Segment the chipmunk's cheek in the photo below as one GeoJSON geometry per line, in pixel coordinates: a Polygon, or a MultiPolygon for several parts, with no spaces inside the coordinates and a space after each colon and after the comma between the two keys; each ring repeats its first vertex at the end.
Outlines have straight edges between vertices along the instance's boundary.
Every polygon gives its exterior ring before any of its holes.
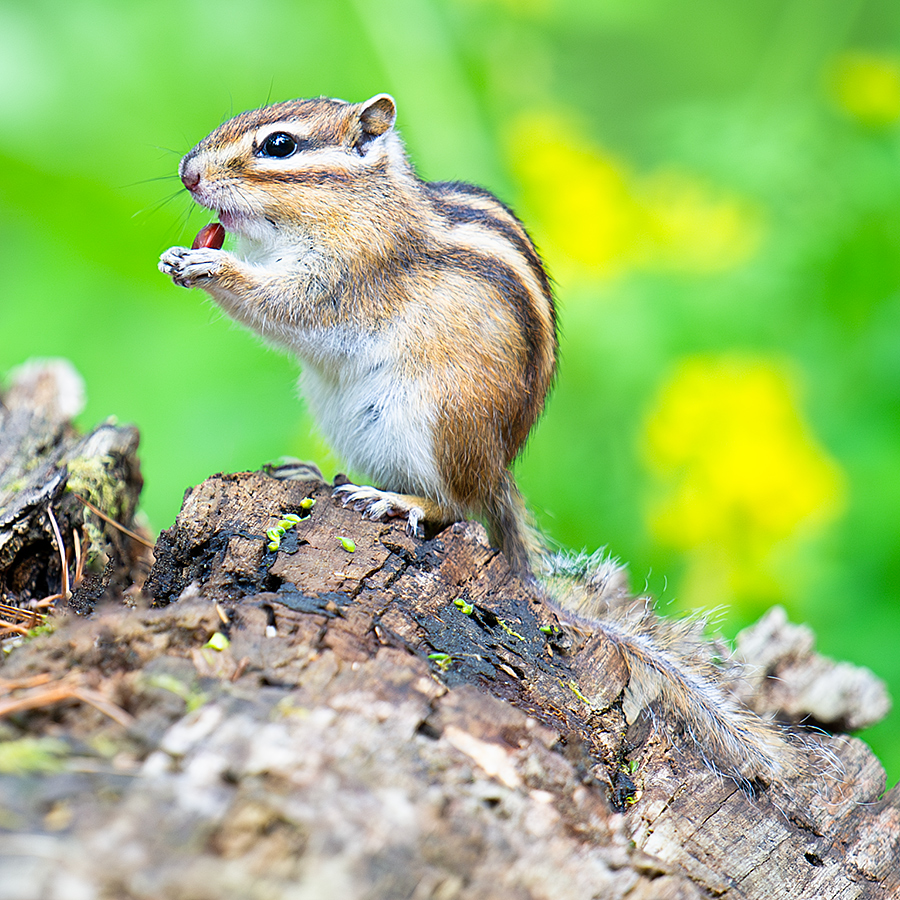
{"type": "Polygon", "coordinates": [[[226,233],[224,227],[219,223],[210,223],[201,229],[195,238],[190,249],[210,248],[213,249],[221,249],[226,233]]]}

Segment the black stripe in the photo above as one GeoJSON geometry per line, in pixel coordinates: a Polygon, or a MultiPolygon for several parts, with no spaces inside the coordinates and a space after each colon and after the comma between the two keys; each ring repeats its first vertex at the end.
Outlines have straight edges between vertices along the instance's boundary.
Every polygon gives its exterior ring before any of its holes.
{"type": "Polygon", "coordinates": [[[331,168],[311,168],[298,171],[270,171],[255,173],[251,171],[247,175],[248,180],[254,180],[267,183],[328,185],[358,185],[366,187],[366,181],[373,175],[382,176],[387,173],[388,163],[386,159],[382,159],[370,166],[356,170],[342,171],[331,168]]]}
{"type": "MultiPolygon", "coordinates": [[[[530,389],[537,379],[538,363],[542,348],[540,336],[545,332],[543,322],[535,309],[532,296],[513,268],[490,256],[465,249],[448,248],[440,252],[426,255],[426,263],[440,269],[461,271],[496,286],[499,293],[509,302],[526,342],[526,359],[525,376],[526,388],[530,389]]],[[[555,347],[556,338],[552,299],[548,297],[550,304],[554,333],[553,338],[555,347]]]]}
{"type": "Polygon", "coordinates": [[[298,171],[273,172],[269,171],[256,173],[251,171],[246,174],[247,180],[256,181],[263,183],[300,184],[329,185],[339,184],[343,185],[352,183],[355,179],[348,174],[337,172],[331,169],[309,169],[298,171]]]}
{"type": "Polygon", "coordinates": [[[431,194],[436,211],[446,217],[451,224],[473,222],[495,230],[508,239],[525,258],[549,301],[555,330],[556,326],[556,314],[553,300],[551,279],[524,225],[512,209],[487,189],[465,182],[453,181],[422,183],[427,193],[431,194]],[[514,224],[504,221],[487,210],[479,210],[454,201],[445,195],[457,195],[461,194],[494,203],[507,214],[514,224]],[[521,232],[514,226],[519,225],[521,232]]]}
{"type": "Polygon", "coordinates": [[[489,211],[447,201],[434,199],[432,204],[436,212],[444,217],[450,224],[475,224],[486,228],[499,234],[515,247],[518,253],[523,256],[542,291],[552,304],[552,288],[545,268],[532,243],[524,235],[524,228],[521,233],[514,225],[494,215],[489,211]]]}
{"type": "Polygon", "coordinates": [[[425,184],[426,189],[435,194],[441,195],[452,194],[462,194],[491,201],[500,207],[514,220],[522,224],[513,210],[499,199],[496,195],[484,188],[465,182],[453,181],[451,182],[430,182],[425,184]]]}
{"type": "Polygon", "coordinates": [[[349,105],[342,101],[319,98],[286,101],[262,108],[241,113],[220,126],[201,142],[200,146],[226,146],[252,129],[283,120],[303,121],[318,117],[320,121],[317,130],[322,136],[327,135],[330,139],[325,142],[340,144],[339,126],[349,105]]]}

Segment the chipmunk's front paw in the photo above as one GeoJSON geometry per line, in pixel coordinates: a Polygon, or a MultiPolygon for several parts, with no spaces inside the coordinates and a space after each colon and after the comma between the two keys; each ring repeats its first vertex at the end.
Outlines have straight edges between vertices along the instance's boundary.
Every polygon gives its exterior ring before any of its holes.
{"type": "Polygon", "coordinates": [[[358,486],[351,483],[346,483],[336,487],[333,492],[333,496],[342,498],[344,506],[351,502],[356,509],[375,520],[406,516],[407,520],[407,532],[414,536],[422,536],[418,526],[425,514],[422,507],[413,502],[414,498],[392,492],[382,491],[370,486],[358,486]]]}
{"type": "Polygon", "coordinates": [[[176,284],[186,287],[201,286],[216,276],[226,253],[220,249],[206,248],[191,249],[182,247],[172,247],[160,256],[159,269],[162,273],[170,276],[176,284]]]}

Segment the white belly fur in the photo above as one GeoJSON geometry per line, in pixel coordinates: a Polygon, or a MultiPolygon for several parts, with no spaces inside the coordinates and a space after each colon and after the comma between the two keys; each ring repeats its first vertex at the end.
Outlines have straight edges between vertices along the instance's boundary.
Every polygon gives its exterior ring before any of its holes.
{"type": "Polygon", "coordinates": [[[433,440],[433,411],[423,407],[421,388],[405,380],[393,360],[397,358],[385,337],[353,335],[331,331],[306,336],[294,345],[303,365],[300,388],[320,428],[335,451],[351,470],[371,478],[375,486],[385,490],[440,498],[445,492],[434,461],[433,440]]]}

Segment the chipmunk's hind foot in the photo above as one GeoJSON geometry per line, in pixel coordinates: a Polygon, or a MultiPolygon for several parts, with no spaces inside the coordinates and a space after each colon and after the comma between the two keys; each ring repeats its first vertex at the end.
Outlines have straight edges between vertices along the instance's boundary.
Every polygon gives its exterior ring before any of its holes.
{"type": "Polygon", "coordinates": [[[356,509],[375,520],[385,520],[393,518],[406,518],[407,522],[406,530],[411,535],[421,537],[424,533],[420,526],[424,523],[443,524],[449,521],[446,511],[438,504],[427,498],[381,490],[371,486],[360,486],[347,482],[334,488],[333,496],[342,500],[344,505],[353,504],[356,509]]]}

